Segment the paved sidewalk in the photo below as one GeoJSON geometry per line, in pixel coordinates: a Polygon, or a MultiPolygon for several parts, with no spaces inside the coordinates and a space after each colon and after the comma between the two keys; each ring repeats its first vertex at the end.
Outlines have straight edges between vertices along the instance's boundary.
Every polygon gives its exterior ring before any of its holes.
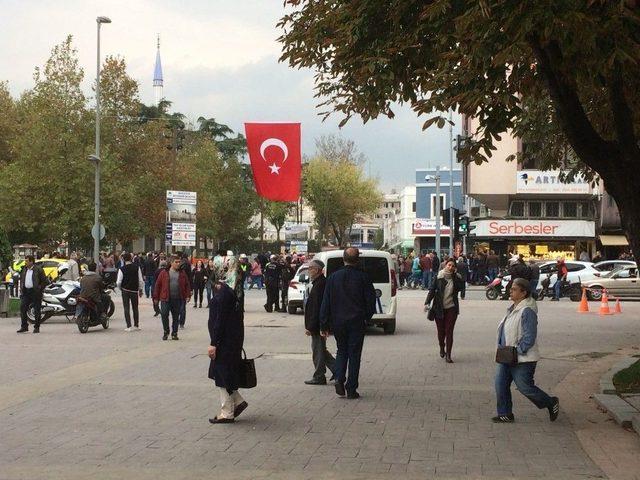
{"type": "MultiPolygon", "coordinates": [[[[206,420],[216,414],[218,397],[208,378],[206,310],[188,307],[187,326],[178,342],[161,342],[162,328],[147,301],[142,304],[142,332],[124,333],[120,303],[110,330],[94,329],[82,336],[74,325],[45,323],[41,335],[15,335],[17,319],[0,320],[0,472],[0,479],[151,478],[190,478],[218,474],[233,478],[396,478],[400,473],[405,478],[605,478],[607,474],[584,451],[575,425],[586,415],[568,401],[557,422],[549,423],[547,412],[538,410],[514,390],[515,425],[493,425],[489,420],[494,413],[493,362],[495,328],[507,302],[482,300],[483,292],[470,292],[457,325],[453,365],[439,359],[434,327],[420,310],[425,295],[419,291],[401,291],[397,334],[389,337],[374,329],[365,341],[361,379],[361,399],[355,402],[337,398],[332,387],[308,387],[302,382],[312,374],[309,340],[303,333],[302,315],[268,314],[261,310],[264,292],[248,292],[245,347],[250,357],[265,354],[257,362],[259,386],[243,392],[250,406],[234,425],[210,425],[206,420]]],[[[640,303],[625,303],[622,316],[577,315],[575,302],[540,303],[541,350],[544,355],[535,378],[548,391],[568,391],[562,381],[595,362],[605,362],[619,347],[639,344],[640,303]]],[[[629,452],[640,455],[640,442],[629,445],[629,452]]]]}

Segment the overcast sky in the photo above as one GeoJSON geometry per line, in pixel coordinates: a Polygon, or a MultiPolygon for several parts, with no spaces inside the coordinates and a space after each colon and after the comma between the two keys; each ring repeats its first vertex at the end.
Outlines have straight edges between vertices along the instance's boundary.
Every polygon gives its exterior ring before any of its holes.
{"type": "Polygon", "coordinates": [[[322,123],[315,106],[318,100],[313,98],[313,72],[309,70],[294,70],[279,62],[280,46],[275,39],[281,34],[275,25],[283,13],[282,0],[192,0],[188,2],[169,0],[118,0],[102,1],[80,0],[2,0],[3,12],[0,31],[0,80],[7,80],[14,96],[31,87],[34,67],[45,63],[53,46],[71,34],[86,76],[85,89],[89,95],[91,82],[95,76],[96,15],[109,16],[114,23],[102,27],[102,53],[123,56],[127,62],[129,74],[140,82],[141,101],[153,104],[152,84],[157,34],[161,36],[161,50],[164,78],[164,96],[173,102],[173,109],[186,114],[193,122],[198,116],[213,117],[237,131],[242,131],[242,122],[250,120],[279,121],[298,121],[302,122],[303,154],[313,154],[314,139],[321,135],[336,133],[355,141],[370,163],[365,169],[379,178],[385,190],[413,183],[415,169],[449,164],[449,133],[434,127],[423,133],[420,128],[426,118],[420,119],[407,107],[395,107],[396,118],[375,120],[365,125],[356,117],[339,131],[337,114],[322,123]]]}

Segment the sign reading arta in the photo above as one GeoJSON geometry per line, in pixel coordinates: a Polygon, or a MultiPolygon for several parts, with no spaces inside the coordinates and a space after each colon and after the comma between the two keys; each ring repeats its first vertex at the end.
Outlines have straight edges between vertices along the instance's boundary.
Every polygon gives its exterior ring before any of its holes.
{"type": "Polygon", "coordinates": [[[516,193],[533,193],[556,194],[588,194],[592,193],[592,189],[589,183],[581,176],[577,176],[571,181],[567,183],[560,180],[561,171],[520,170],[516,172],[516,193]]]}
{"type": "Polygon", "coordinates": [[[578,237],[595,238],[595,224],[593,221],[575,220],[494,220],[488,219],[471,222],[476,227],[472,232],[478,237],[578,237]]]}

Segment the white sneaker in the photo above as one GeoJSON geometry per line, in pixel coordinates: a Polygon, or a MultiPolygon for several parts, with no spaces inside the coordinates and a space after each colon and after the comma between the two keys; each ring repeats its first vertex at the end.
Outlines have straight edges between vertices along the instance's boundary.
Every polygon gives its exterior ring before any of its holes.
{"type": "Polygon", "coordinates": [[[126,332],[131,332],[132,330],[132,328],[130,327],[128,327],[123,330],[126,332]]]}
{"type": "Polygon", "coordinates": [[[132,327],[137,331],[139,331],[142,329],[138,326],[134,326],[136,327],[132,327]]]}

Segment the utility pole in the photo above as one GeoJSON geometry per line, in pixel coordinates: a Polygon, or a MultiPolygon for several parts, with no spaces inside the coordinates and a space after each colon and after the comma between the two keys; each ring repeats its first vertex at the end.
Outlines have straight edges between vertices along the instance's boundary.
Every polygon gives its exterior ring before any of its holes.
{"type": "Polygon", "coordinates": [[[449,203],[450,219],[449,252],[450,258],[453,258],[454,252],[454,237],[455,233],[454,230],[455,220],[454,216],[453,189],[454,176],[453,171],[453,136],[452,113],[452,108],[449,111],[449,137],[450,141],[449,146],[449,174],[450,172],[449,181],[449,203]]]}
{"type": "Polygon", "coordinates": [[[100,54],[100,34],[101,24],[106,23],[112,23],[108,17],[100,16],[96,18],[97,26],[97,63],[96,86],[96,117],[95,140],[95,155],[89,158],[95,164],[94,216],[94,226],[92,231],[94,239],[93,256],[96,265],[99,264],[101,231],[100,218],[100,183],[101,179],[100,138],[100,63],[101,59],[100,54]]]}
{"type": "Polygon", "coordinates": [[[440,173],[440,167],[436,165],[436,173],[435,180],[436,188],[435,211],[435,228],[436,232],[435,243],[435,251],[439,259],[441,256],[441,213],[440,190],[440,182],[441,178],[440,173]]]}

